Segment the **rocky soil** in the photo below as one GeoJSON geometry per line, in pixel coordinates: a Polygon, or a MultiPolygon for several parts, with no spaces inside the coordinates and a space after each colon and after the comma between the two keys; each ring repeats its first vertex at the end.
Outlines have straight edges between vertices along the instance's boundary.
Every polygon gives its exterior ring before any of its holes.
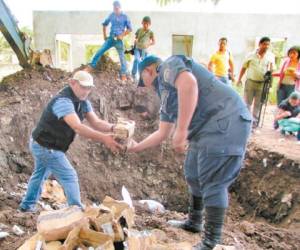
{"type": "MultiPolygon", "coordinates": [[[[153,214],[137,210],[136,227],[141,230],[148,229],[159,229],[163,231],[161,240],[167,242],[179,242],[185,240],[196,243],[201,236],[169,227],[165,221],[172,218],[183,218],[187,208],[187,190],[183,175],[183,156],[175,155],[167,142],[160,147],[138,154],[125,155],[121,154],[113,155],[101,144],[77,137],[68,153],[68,157],[78,172],[83,199],[86,204],[100,203],[106,194],[120,200],[122,186],[125,185],[134,199],[151,199],[161,202],[169,210],[164,214],[153,214]]],[[[231,188],[231,206],[228,213],[224,234],[224,244],[233,245],[238,249],[260,249],[295,250],[300,248],[300,173],[299,162],[287,158],[277,153],[264,150],[254,143],[249,145],[244,167],[238,180],[231,188]]],[[[0,231],[10,232],[9,236],[0,240],[0,249],[5,250],[17,249],[36,229],[36,215],[20,213],[16,210],[24,192],[33,167],[33,161],[28,148],[28,140],[43,108],[52,96],[64,86],[71,74],[57,69],[37,68],[30,70],[24,70],[3,79],[0,85],[0,231]],[[12,228],[15,224],[19,226],[26,232],[20,236],[14,235],[12,228]]],[[[157,113],[159,106],[156,96],[137,89],[135,84],[130,81],[124,84],[118,80],[117,66],[108,60],[99,71],[94,73],[96,87],[90,97],[95,111],[102,118],[114,122],[119,117],[125,117],[136,121],[136,139],[140,140],[157,128],[157,113]],[[151,116],[146,120],[140,115],[140,111],[146,109],[151,116]]],[[[38,207],[42,210],[42,202],[38,207]]]]}

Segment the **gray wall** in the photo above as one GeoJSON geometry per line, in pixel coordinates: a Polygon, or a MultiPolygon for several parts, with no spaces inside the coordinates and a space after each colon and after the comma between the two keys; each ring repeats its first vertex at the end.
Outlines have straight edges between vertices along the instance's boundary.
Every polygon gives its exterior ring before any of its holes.
{"type": "MultiPolygon", "coordinates": [[[[229,40],[229,47],[235,59],[238,69],[242,59],[248,51],[253,49],[255,38],[266,35],[272,38],[288,38],[288,46],[296,44],[300,44],[300,34],[299,29],[300,19],[300,15],[274,15],[252,14],[222,14],[204,13],[172,12],[134,12],[130,11],[125,13],[127,13],[132,22],[134,31],[139,27],[143,16],[148,15],[152,17],[152,28],[155,33],[157,44],[153,47],[152,52],[164,57],[171,55],[172,51],[172,35],[194,35],[193,48],[193,56],[196,60],[207,63],[210,54],[216,50],[218,39],[222,36],[226,36],[229,40]]],[[[33,23],[36,49],[41,49],[48,48],[52,50],[55,57],[55,34],[101,34],[102,30],[101,23],[110,12],[82,11],[34,11],[33,15],[34,25],[33,23]]]]}

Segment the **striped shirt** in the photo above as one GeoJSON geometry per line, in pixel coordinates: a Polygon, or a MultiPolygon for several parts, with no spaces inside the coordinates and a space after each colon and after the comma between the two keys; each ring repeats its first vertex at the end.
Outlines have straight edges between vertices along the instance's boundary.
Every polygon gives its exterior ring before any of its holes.
{"type": "MultiPolygon", "coordinates": [[[[74,105],[70,99],[65,97],[61,97],[63,98],[58,98],[55,102],[52,107],[52,110],[55,116],[59,119],[60,119],[70,114],[76,113],[75,110],[74,105]]],[[[93,110],[90,101],[86,100],[82,108],[84,113],[92,112],[93,110]]]]}

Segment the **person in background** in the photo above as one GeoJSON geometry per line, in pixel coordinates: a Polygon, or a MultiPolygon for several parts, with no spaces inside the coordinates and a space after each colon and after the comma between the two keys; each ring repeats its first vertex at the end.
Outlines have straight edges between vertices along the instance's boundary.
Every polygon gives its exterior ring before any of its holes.
{"type": "Polygon", "coordinates": [[[131,23],[127,15],[121,11],[121,5],[119,1],[113,1],[113,12],[105,20],[102,24],[103,26],[103,36],[105,41],[101,48],[99,49],[93,57],[91,62],[85,70],[89,72],[93,71],[96,67],[99,60],[104,53],[111,48],[115,47],[119,55],[121,67],[120,74],[122,82],[127,79],[126,74],[127,76],[127,67],[125,58],[124,49],[123,38],[127,35],[132,31],[131,23]],[[108,37],[106,29],[109,24],[111,24],[110,33],[108,37]]]}
{"type": "Polygon", "coordinates": [[[247,70],[244,94],[244,98],[249,110],[251,110],[253,103],[253,109],[252,114],[254,119],[253,124],[254,128],[258,126],[258,119],[260,108],[261,103],[260,103],[263,90],[264,82],[264,76],[267,71],[272,71],[275,63],[275,57],[273,53],[269,51],[270,44],[271,40],[267,37],[262,37],[259,42],[259,45],[258,49],[250,53],[246,58],[244,62],[238,78],[237,85],[242,85],[241,79],[247,70]]]}
{"type": "Polygon", "coordinates": [[[227,49],[227,38],[223,37],[219,39],[219,47],[218,51],[211,56],[208,66],[209,71],[213,72],[219,80],[228,85],[230,85],[230,81],[234,82],[235,81],[234,76],[234,67],[233,58],[231,54],[227,49]]]}
{"type": "Polygon", "coordinates": [[[134,51],[134,60],[132,70],[132,76],[134,80],[136,79],[136,75],[138,70],[138,65],[141,60],[146,56],[147,56],[147,49],[151,46],[155,44],[155,40],[153,31],[151,29],[150,31],[151,20],[149,16],[145,16],[142,21],[142,27],[137,30],[135,34],[134,51]]]}
{"type": "Polygon", "coordinates": [[[298,136],[299,136],[300,124],[300,120],[290,119],[293,118],[300,118],[300,94],[296,92],[294,92],[285,100],[284,100],[279,104],[278,109],[275,115],[274,120],[274,128],[276,129],[280,127],[283,134],[285,134],[285,132],[298,132],[298,136]]]}
{"type": "Polygon", "coordinates": [[[279,77],[279,80],[277,94],[277,104],[280,105],[282,101],[288,98],[291,94],[293,92],[296,90],[300,91],[300,48],[296,46],[294,46],[289,49],[287,54],[288,56],[285,61],[284,61],[279,73],[273,73],[274,78],[275,77],[279,77]]]}

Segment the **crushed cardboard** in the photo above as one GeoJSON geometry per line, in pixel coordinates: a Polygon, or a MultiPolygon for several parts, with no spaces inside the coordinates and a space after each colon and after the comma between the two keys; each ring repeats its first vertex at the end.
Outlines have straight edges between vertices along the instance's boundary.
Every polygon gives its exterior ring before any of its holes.
{"type": "Polygon", "coordinates": [[[107,195],[103,201],[102,205],[114,211],[114,216],[117,221],[120,221],[121,218],[124,218],[128,227],[129,228],[133,227],[134,223],[134,212],[132,208],[125,202],[121,201],[117,201],[112,198],[108,196],[107,195]]]}
{"type": "Polygon", "coordinates": [[[150,248],[148,247],[154,247],[156,243],[156,239],[154,235],[150,232],[152,231],[141,231],[133,230],[129,230],[126,232],[128,237],[127,241],[127,245],[128,249],[133,250],[146,250],[150,248]]]}
{"type": "Polygon", "coordinates": [[[35,250],[39,249],[48,250],[98,249],[105,250],[115,250],[114,244],[125,244],[127,250],[192,250],[191,245],[186,242],[170,244],[160,243],[154,231],[140,231],[133,229],[134,223],[134,209],[125,202],[115,200],[107,195],[100,206],[88,207],[83,211],[79,207],[73,206],[59,210],[45,211],[39,215],[37,225],[38,233],[25,242],[18,250],[35,250]]]}
{"type": "Polygon", "coordinates": [[[25,242],[22,246],[17,249],[20,250],[36,250],[37,248],[38,243],[40,242],[44,242],[44,240],[42,236],[38,233],[37,233],[34,235],[26,241],[25,242]]]}
{"type": "Polygon", "coordinates": [[[81,246],[99,248],[105,250],[114,250],[113,242],[112,237],[106,234],[99,232],[97,232],[86,227],[87,226],[81,226],[83,227],[78,227],[73,229],[69,234],[67,238],[62,246],[59,250],[72,250],[76,248],[81,246]]]}
{"type": "Polygon", "coordinates": [[[135,122],[134,121],[123,118],[118,118],[117,122],[114,128],[114,136],[117,141],[125,145],[126,145],[130,142],[132,137],[133,137],[134,133],[135,126],[135,122]]]}
{"type": "Polygon", "coordinates": [[[66,239],[69,233],[72,229],[81,225],[87,224],[87,219],[81,209],[81,208],[74,206],[73,206],[59,210],[47,211],[42,211],[38,218],[37,227],[39,234],[42,235],[45,240],[50,241],[62,240],[66,239]]]}
{"type": "Polygon", "coordinates": [[[63,189],[59,183],[55,180],[46,180],[43,186],[41,197],[45,199],[48,199],[50,203],[51,202],[55,204],[61,204],[66,202],[66,198],[63,189]]]}

